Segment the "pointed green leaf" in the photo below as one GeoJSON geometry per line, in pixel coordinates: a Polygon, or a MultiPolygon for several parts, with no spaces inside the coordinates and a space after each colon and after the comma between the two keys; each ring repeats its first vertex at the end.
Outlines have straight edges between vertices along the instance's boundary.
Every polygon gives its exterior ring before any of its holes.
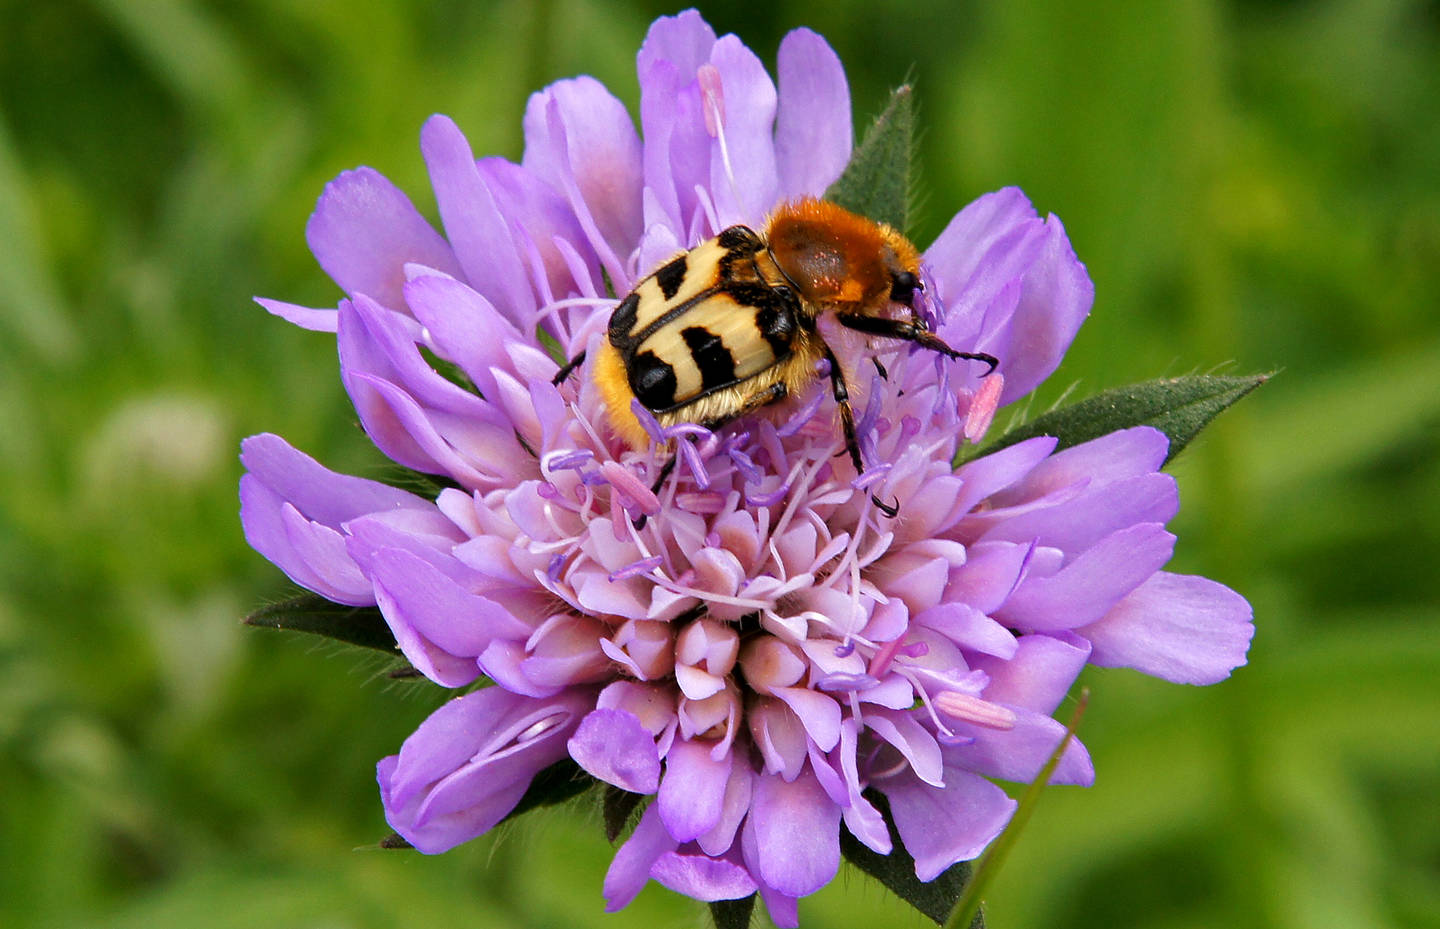
{"type": "MultiPolygon", "coordinates": [[[[841,852],[850,862],[873,877],[937,924],[944,924],[971,878],[970,862],[960,862],[943,872],[934,881],[922,882],[916,877],[914,860],[905,848],[891,817],[887,800],[880,792],[867,790],[864,795],[885,817],[894,850],[888,855],[881,855],[860,842],[846,829],[841,832],[841,852]]],[[[970,929],[984,929],[983,915],[977,913],[970,929]]]]}
{"type": "Polygon", "coordinates": [[[983,449],[981,453],[988,453],[1036,436],[1046,435],[1059,437],[1057,450],[1082,443],[1120,429],[1143,425],[1154,427],[1165,433],[1170,441],[1166,464],[1171,460],[1215,417],[1269,379],[1272,373],[1245,376],[1195,376],[1154,380],[1110,390],[1074,404],[1047,413],[1013,430],[983,449]]]}
{"type": "Polygon", "coordinates": [[[716,929],[749,929],[756,896],[752,895],[739,899],[714,901],[709,904],[710,910],[716,929]]]}
{"type": "Polygon", "coordinates": [[[602,805],[603,820],[607,840],[613,844],[622,833],[629,822],[633,813],[646,795],[628,791],[612,785],[607,785],[602,805]]]}
{"type": "Polygon", "coordinates": [[[262,608],[245,617],[243,621],[248,625],[309,633],[360,646],[384,651],[393,655],[396,648],[396,640],[377,607],[352,607],[334,603],[312,593],[305,593],[262,608]]]}
{"type": "Polygon", "coordinates": [[[516,806],[502,821],[510,820],[539,807],[558,804],[578,795],[593,786],[597,781],[568,758],[551,765],[538,773],[516,806]]]}
{"type": "Polygon", "coordinates": [[[908,84],[893,91],[886,107],[876,119],[853,154],[844,172],[825,193],[825,198],[855,213],[889,225],[903,232],[907,227],[914,135],[913,90],[908,84]]]}

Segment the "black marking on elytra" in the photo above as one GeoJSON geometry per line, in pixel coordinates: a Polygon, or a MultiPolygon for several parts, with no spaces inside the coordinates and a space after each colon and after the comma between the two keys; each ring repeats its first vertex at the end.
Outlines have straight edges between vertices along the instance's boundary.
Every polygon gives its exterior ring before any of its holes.
{"type": "Polygon", "coordinates": [[[686,254],[681,254],[663,266],[655,272],[654,277],[661,290],[663,296],[667,301],[673,299],[684,282],[686,276],[688,263],[686,254]]]}
{"type": "Polygon", "coordinates": [[[630,386],[635,395],[645,407],[651,410],[662,410],[674,405],[677,380],[673,367],[649,350],[637,354],[630,360],[627,370],[630,386]]]}
{"type": "Polygon", "coordinates": [[[797,329],[795,315],[781,303],[777,301],[758,309],[755,317],[755,321],[762,337],[767,341],[775,358],[780,361],[789,356],[791,348],[797,329]]]}
{"type": "Polygon", "coordinates": [[[639,303],[639,294],[631,292],[615,309],[610,319],[608,327],[608,337],[611,345],[619,349],[631,343],[631,331],[636,322],[639,303]]]}
{"type": "Polygon", "coordinates": [[[743,249],[754,251],[759,249],[763,244],[759,236],[749,227],[742,225],[737,225],[726,228],[718,235],[717,241],[721,248],[728,250],[743,249]]]}
{"type": "Polygon", "coordinates": [[[712,391],[732,384],[736,381],[734,357],[724,344],[721,338],[703,327],[693,326],[683,329],[681,333],[701,374],[703,391],[712,391]]]}

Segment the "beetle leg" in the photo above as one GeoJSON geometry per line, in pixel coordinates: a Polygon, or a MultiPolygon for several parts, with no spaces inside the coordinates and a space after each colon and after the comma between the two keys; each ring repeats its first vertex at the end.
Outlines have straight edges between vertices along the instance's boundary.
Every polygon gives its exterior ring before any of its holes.
{"type": "Polygon", "coordinates": [[[947,345],[944,341],[914,320],[900,320],[854,313],[837,313],[837,320],[848,328],[868,334],[907,341],[952,358],[961,358],[985,362],[989,366],[984,376],[993,372],[1000,362],[996,357],[987,353],[959,352],[947,345]]]}
{"type": "MultiPolygon", "coordinates": [[[[840,411],[847,449],[858,476],[864,470],[855,429],[853,410],[849,401],[848,389],[841,369],[831,350],[827,346],[825,356],[830,365],[830,374],[833,396],[840,411]]],[[[898,515],[899,509],[898,501],[894,504],[887,504],[871,493],[872,502],[888,517],[893,518],[898,515]]]]}
{"type": "Polygon", "coordinates": [[[583,350],[563,365],[552,379],[552,385],[557,386],[564,382],[579,365],[583,363],[586,357],[586,351],[583,350]]]}

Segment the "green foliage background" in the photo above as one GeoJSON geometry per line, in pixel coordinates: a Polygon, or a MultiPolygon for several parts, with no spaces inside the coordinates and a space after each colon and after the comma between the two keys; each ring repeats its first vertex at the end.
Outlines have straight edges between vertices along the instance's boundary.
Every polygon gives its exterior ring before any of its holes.
{"type": "MultiPolygon", "coordinates": [[[[545,811],[444,857],[355,849],[385,835],[372,769],[442,698],[430,688],[387,682],[365,654],[237,625],[237,617],[284,591],[279,573],[245,547],[236,518],[237,440],[274,430],[339,470],[375,475],[382,463],[360,434],[336,377],[333,341],[281,324],[248,301],[256,293],[324,306],[339,296],[306,252],[303,224],[325,181],[360,162],[376,166],[434,210],[416,144],[420,122],[435,110],[455,115],[479,152],[518,156],[525,95],[558,76],[592,72],[634,105],[633,54],[657,3],[563,0],[539,3],[231,0],[0,1],[0,926],[13,927],[701,926],[704,908],[652,887],[623,915],[603,916],[599,885],[610,853],[593,812],[545,811]]],[[[988,903],[993,928],[1440,927],[1440,259],[1440,6],[1433,0],[1217,0],[987,3],[778,0],[706,11],[720,31],[736,31],[769,62],[784,30],[807,23],[826,34],[848,66],[860,120],[880,107],[887,87],[913,74],[921,103],[923,200],[914,237],[926,243],[964,202],[999,185],[1021,184],[1040,208],[1060,214],[1098,286],[1095,312],[1034,413],[1077,384],[1079,394],[1163,374],[1283,369],[1283,374],[1224,418],[1174,464],[1184,495],[1176,568],[1219,577],[1252,598],[1259,628],[1248,667],[1213,689],[1180,688],[1121,671],[1090,674],[1094,696],[1083,734],[1100,771],[1093,790],[1052,789],[988,903]]],[[[921,926],[925,922],[854,871],[801,907],[811,927],[921,926]]]]}

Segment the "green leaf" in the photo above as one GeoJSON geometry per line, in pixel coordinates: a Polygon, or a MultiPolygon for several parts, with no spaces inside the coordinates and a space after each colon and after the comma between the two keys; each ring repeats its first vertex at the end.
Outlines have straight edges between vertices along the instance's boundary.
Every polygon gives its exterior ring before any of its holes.
{"type": "Polygon", "coordinates": [[[613,844],[624,830],[636,808],[645,797],[645,795],[628,791],[612,785],[607,785],[602,805],[603,820],[607,840],[613,844]]]}
{"type": "Polygon", "coordinates": [[[377,607],[352,607],[334,603],[312,593],[306,593],[262,608],[246,616],[243,621],[248,625],[308,633],[363,647],[380,650],[393,655],[396,648],[396,640],[377,607]]]}
{"type": "MultiPolygon", "coordinates": [[[[971,869],[969,861],[957,863],[929,882],[921,882],[915,874],[915,861],[905,848],[893,821],[886,798],[879,791],[867,790],[864,796],[884,815],[894,850],[888,855],[881,855],[859,841],[846,829],[841,832],[841,852],[851,863],[876,879],[935,923],[943,925],[948,918],[970,879],[971,869]]],[[[983,914],[977,913],[970,929],[984,929],[983,914]]]]}
{"type": "Polygon", "coordinates": [[[893,91],[887,105],[865,134],[842,174],[825,193],[825,198],[855,213],[889,225],[902,232],[907,228],[914,135],[913,90],[908,84],[893,91]]]}
{"type": "Polygon", "coordinates": [[[1269,379],[1272,373],[1244,376],[1195,376],[1154,380],[1106,391],[1078,403],[1049,412],[1011,431],[980,451],[986,454],[1030,438],[1045,435],[1059,437],[1057,450],[1082,443],[1114,431],[1135,426],[1151,426],[1165,433],[1170,442],[1166,463],[1171,460],[1215,417],[1269,379]]]}
{"type": "Polygon", "coordinates": [[[570,759],[563,759],[542,770],[537,774],[516,806],[502,821],[510,820],[539,807],[554,805],[568,800],[591,788],[597,781],[570,759]]]}
{"type": "Polygon", "coordinates": [[[716,929],[748,929],[755,902],[755,894],[739,899],[714,901],[709,904],[710,910],[716,929]]]}

